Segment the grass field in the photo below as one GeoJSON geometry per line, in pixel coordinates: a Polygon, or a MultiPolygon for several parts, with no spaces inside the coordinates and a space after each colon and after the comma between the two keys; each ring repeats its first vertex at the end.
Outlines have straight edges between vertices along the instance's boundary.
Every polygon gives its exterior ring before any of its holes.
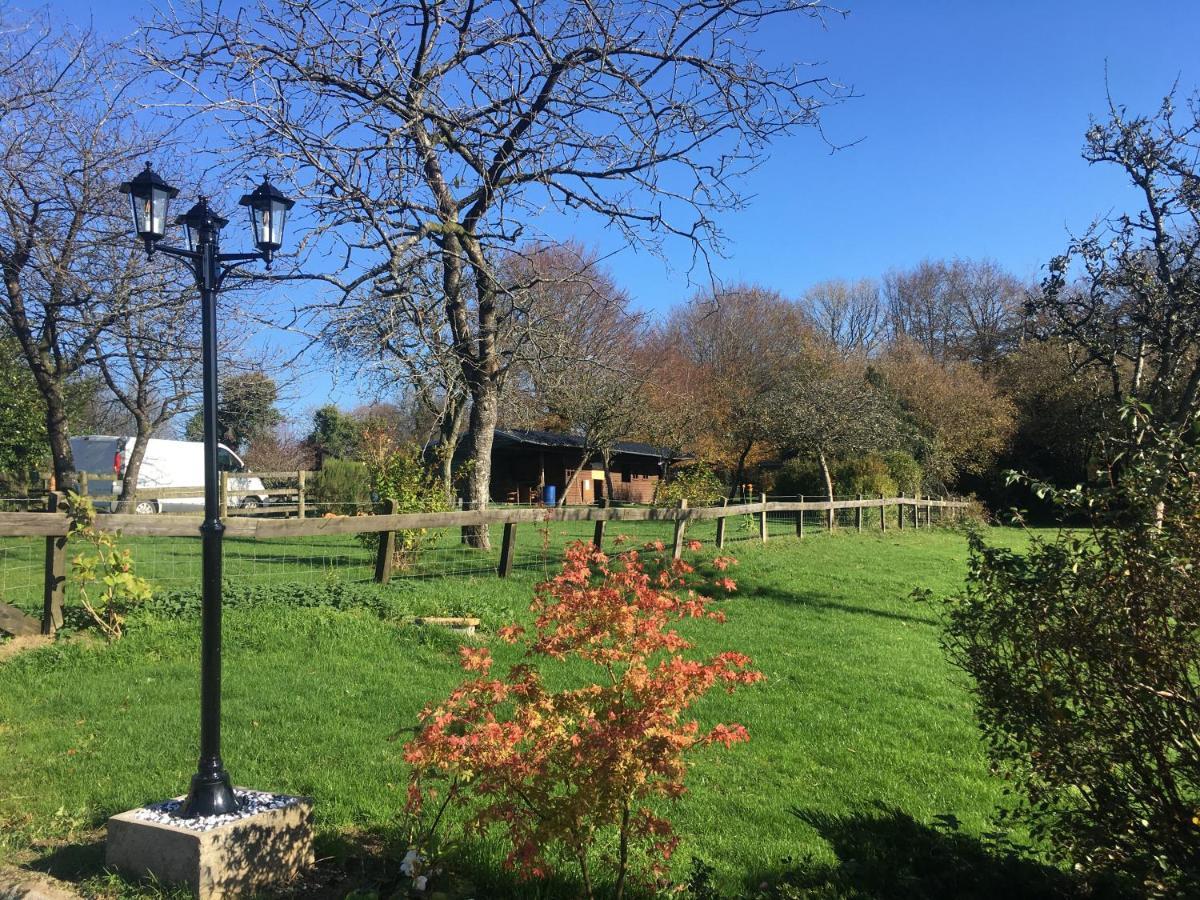
{"type": "MultiPolygon", "coordinates": [[[[697,757],[686,796],[673,817],[684,841],[676,857],[679,878],[685,878],[693,856],[712,866],[719,889],[733,895],[785,876],[813,897],[1032,896],[1052,891],[1058,873],[1007,851],[991,832],[1002,785],[988,773],[963,680],[942,658],[934,609],[907,599],[915,587],[944,594],[960,588],[967,547],[963,534],[942,530],[782,537],[782,527],[769,544],[737,543],[739,593],[726,604],[728,624],[691,628],[702,650],[737,649],[749,653],[769,680],[735,695],[709,697],[697,711],[703,722],[740,720],[753,735],[750,744],[697,757]]],[[[227,764],[238,784],[313,795],[329,878],[320,891],[339,897],[352,885],[387,879],[386,853],[403,849],[403,740],[422,705],[446,693],[459,677],[454,639],[403,623],[413,611],[480,612],[487,624],[522,618],[541,567],[530,565],[505,581],[493,576],[398,580],[386,588],[363,588],[378,601],[367,608],[304,607],[266,601],[235,605],[226,612],[224,741],[227,764]]],[[[195,767],[198,627],[192,615],[146,615],[135,620],[119,644],[67,640],[0,665],[0,855],[80,879],[99,892],[147,892],[100,875],[99,825],[111,814],[182,791],[195,767]]],[[[498,847],[478,843],[463,849],[455,866],[470,875],[472,897],[535,896],[508,883],[497,868],[498,847]]],[[[1017,531],[994,530],[990,539],[1010,545],[1025,540],[1017,531]]],[[[548,890],[544,896],[575,896],[568,883],[548,890]]],[[[496,645],[498,660],[510,661],[512,650],[496,645]]],[[[293,566],[296,576],[313,577],[316,569],[293,566]]],[[[157,550],[157,566],[169,557],[166,546],[157,550]]]]}

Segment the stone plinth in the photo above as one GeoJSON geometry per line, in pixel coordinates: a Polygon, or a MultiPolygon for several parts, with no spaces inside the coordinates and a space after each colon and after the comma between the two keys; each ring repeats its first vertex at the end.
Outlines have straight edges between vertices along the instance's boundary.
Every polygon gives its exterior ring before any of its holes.
{"type": "Polygon", "coordinates": [[[164,883],[187,885],[200,900],[242,897],[272,885],[286,884],[313,864],[311,816],[312,802],[310,798],[263,794],[236,787],[235,793],[248,807],[238,814],[207,820],[183,820],[171,816],[182,798],[130,811],[108,819],[106,861],[109,866],[136,876],[153,875],[164,883]]]}

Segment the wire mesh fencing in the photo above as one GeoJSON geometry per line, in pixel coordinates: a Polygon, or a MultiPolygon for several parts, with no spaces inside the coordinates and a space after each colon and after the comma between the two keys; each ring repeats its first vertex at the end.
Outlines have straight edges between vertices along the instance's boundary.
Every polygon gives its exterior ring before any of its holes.
{"type": "MultiPolygon", "coordinates": [[[[381,536],[379,532],[350,533],[342,520],[384,512],[382,503],[356,502],[307,504],[303,522],[284,522],[231,526],[223,541],[223,578],[228,585],[259,588],[295,584],[321,584],[333,580],[366,583],[376,578],[381,536]]],[[[792,504],[823,502],[823,498],[778,495],[731,503],[722,529],[725,546],[733,548],[763,541],[798,541],[826,536],[835,534],[936,526],[955,516],[937,502],[905,500],[902,504],[828,509],[796,509],[792,504]]],[[[599,528],[592,507],[530,513],[530,505],[489,504],[488,509],[502,519],[506,510],[515,510],[508,570],[545,577],[558,572],[564,549],[574,541],[591,541],[601,529],[605,550],[651,545],[670,550],[675,532],[674,513],[660,510],[650,518],[621,519],[619,510],[599,528]]],[[[446,524],[446,515],[432,514],[439,526],[395,531],[389,575],[392,580],[495,576],[500,568],[505,524],[489,525],[489,546],[482,550],[467,527],[446,524]]],[[[125,517],[122,521],[132,533],[119,535],[120,546],[130,550],[138,572],[158,591],[197,590],[201,582],[201,546],[196,509],[194,534],[170,514],[125,517]]],[[[45,537],[0,537],[0,600],[37,615],[45,592],[46,541],[45,537]]],[[[719,525],[711,509],[703,517],[687,521],[684,537],[715,551],[719,525]]],[[[72,541],[67,541],[66,603],[78,599],[78,587],[71,574],[72,541]]],[[[26,512],[17,508],[33,498],[0,498],[0,512],[26,512]]],[[[469,505],[460,503],[456,509],[470,512],[469,505]]]]}
{"type": "Polygon", "coordinates": [[[44,538],[28,537],[0,537],[0,602],[8,603],[27,613],[38,614],[41,610],[44,578],[45,542],[44,538]]]}

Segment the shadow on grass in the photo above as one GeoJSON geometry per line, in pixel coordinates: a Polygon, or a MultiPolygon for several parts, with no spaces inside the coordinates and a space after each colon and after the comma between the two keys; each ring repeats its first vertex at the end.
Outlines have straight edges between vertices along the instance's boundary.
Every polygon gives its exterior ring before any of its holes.
{"type": "MultiPolygon", "coordinates": [[[[356,892],[369,897],[376,893],[388,896],[398,891],[404,896],[411,881],[399,877],[399,859],[394,848],[403,846],[396,833],[388,830],[350,832],[318,832],[314,839],[316,865],[304,873],[298,881],[255,893],[255,897],[339,899],[356,892]]],[[[106,867],[104,830],[102,826],[79,842],[60,845],[24,862],[20,868],[47,874],[85,892],[121,898],[183,898],[191,895],[186,887],[159,883],[151,877],[140,878],[116,872],[106,867]]],[[[247,864],[271,865],[270,854],[254,847],[252,840],[243,851],[250,858],[247,864]]]]}
{"type": "Polygon", "coordinates": [[[42,853],[39,857],[29,862],[25,867],[31,870],[41,872],[63,880],[76,881],[100,874],[104,871],[105,843],[102,830],[98,835],[80,843],[59,845],[42,853]]]}
{"type": "Polygon", "coordinates": [[[837,862],[811,859],[784,860],[776,871],[760,873],[754,880],[752,890],[765,882],[771,887],[760,896],[784,898],[850,898],[857,900],[999,900],[1077,897],[1074,881],[1064,872],[1029,858],[997,835],[985,841],[961,832],[953,816],[939,817],[935,825],[925,825],[900,810],[879,806],[873,811],[848,815],[832,815],[818,810],[792,809],[793,815],[814,829],[829,843],[837,862]]]}
{"type": "Polygon", "coordinates": [[[771,600],[779,603],[803,606],[826,611],[843,612],[930,627],[938,627],[940,623],[934,618],[876,609],[867,606],[842,603],[828,599],[828,597],[812,591],[793,591],[761,586],[749,592],[747,596],[771,600]]]}

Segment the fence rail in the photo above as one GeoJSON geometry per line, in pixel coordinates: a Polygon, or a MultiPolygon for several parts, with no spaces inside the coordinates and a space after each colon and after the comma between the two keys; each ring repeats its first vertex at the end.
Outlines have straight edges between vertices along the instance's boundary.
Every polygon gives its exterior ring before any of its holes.
{"type": "MultiPolygon", "coordinates": [[[[896,527],[932,527],[935,518],[958,520],[971,505],[968,501],[946,498],[890,497],[824,500],[770,500],[765,497],[756,502],[725,503],[719,506],[691,507],[684,501],[676,507],[507,507],[427,513],[384,513],[277,519],[231,517],[224,522],[226,537],[259,540],[379,533],[380,537],[374,580],[385,584],[392,575],[392,552],[395,532],[424,529],[446,529],[484,525],[503,525],[503,536],[497,571],[501,578],[511,573],[517,527],[555,522],[594,522],[593,542],[601,546],[608,522],[660,522],[673,524],[672,551],[677,558],[682,552],[689,524],[716,520],[715,544],[719,548],[726,544],[726,519],[748,517],[757,520],[758,540],[769,540],[768,519],[793,518],[797,537],[804,537],[804,513],[824,512],[832,530],[837,512],[851,511],[854,530],[862,532],[866,511],[878,508],[878,528],[887,531],[888,510],[894,508],[896,527]]],[[[42,632],[51,634],[61,623],[70,517],[61,510],[62,495],[50,493],[46,512],[0,512],[0,537],[45,537],[45,572],[42,632]]],[[[199,538],[202,515],[161,516],[120,513],[97,513],[95,522],[100,529],[121,532],[123,536],[199,538]]],[[[385,500],[384,509],[394,509],[394,503],[385,500]]]]}
{"type": "MultiPolygon", "coordinates": [[[[222,509],[233,515],[298,514],[304,513],[309,492],[307,482],[314,472],[306,470],[259,472],[221,472],[219,493],[222,509]],[[237,505],[237,499],[247,496],[273,498],[287,498],[291,503],[270,502],[267,507],[242,508],[237,505]],[[237,479],[256,479],[269,482],[292,482],[296,486],[253,488],[237,487],[237,479]]],[[[156,488],[138,487],[128,502],[151,501],[193,500],[204,497],[205,489],[201,484],[156,488]]],[[[120,491],[97,490],[97,483],[109,485],[120,480],[115,473],[89,472],[80,470],[74,473],[80,494],[93,500],[116,501],[120,499],[120,491]]],[[[10,502],[29,504],[40,502],[52,492],[48,487],[52,479],[44,474],[41,479],[42,487],[28,497],[16,499],[10,502]]]]}

